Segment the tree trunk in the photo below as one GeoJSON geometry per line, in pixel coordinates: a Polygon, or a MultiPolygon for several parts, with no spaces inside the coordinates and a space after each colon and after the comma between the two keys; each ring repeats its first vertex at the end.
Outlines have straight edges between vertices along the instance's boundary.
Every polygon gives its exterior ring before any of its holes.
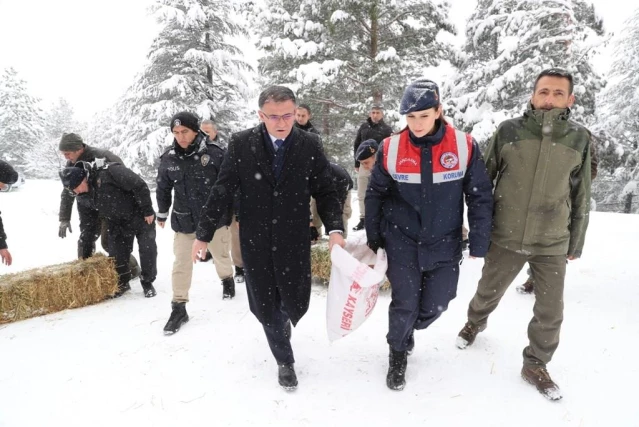
{"type": "Polygon", "coordinates": [[[323,116],[322,120],[323,124],[323,134],[327,137],[331,136],[330,135],[330,108],[329,104],[325,103],[323,106],[323,116]]]}
{"type": "Polygon", "coordinates": [[[633,199],[634,194],[631,192],[626,195],[624,203],[624,213],[631,213],[632,209],[632,205],[633,199]]]}
{"type": "MultiPolygon", "coordinates": [[[[211,85],[212,83],[213,74],[211,65],[209,64],[206,65],[207,71],[207,80],[211,85]]],[[[206,47],[209,52],[211,51],[210,44],[210,35],[208,31],[208,25],[206,28],[205,39],[205,43],[206,47]]]]}
{"type": "MultiPolygon", "coordinates": [[[[376,75],[377,69],[375,59],[378,53],[379,22],[378,21],[378,8],[377,3],[375,0],[371,6],[370,16],[371,20],[371,33],[370,54],[373,65],[373,71],[376,75]]],[[[371,81],[373,102],[374,105],[381,105],[383,96],[381,89],[375,82],[371,81]]]]}

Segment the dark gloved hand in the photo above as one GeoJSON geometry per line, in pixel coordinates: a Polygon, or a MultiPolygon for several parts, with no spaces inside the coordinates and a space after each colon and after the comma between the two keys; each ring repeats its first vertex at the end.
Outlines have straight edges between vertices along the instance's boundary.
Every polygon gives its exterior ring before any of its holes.
{"type": "Polygon", "coordinates": [[[67,227],[70,234],[71,232],[72,234],[72,229],[70,223],[70,221],[61,221],[59,227],[59,234],[58,234],[60,238],[64,238],[66,237],[66,233],[67,227]]]}
{"type": "Polygon", "coordinates": [[[310,240],[313,242],[318,240],[320,236],[319,237],[319,233],[316,227],[314,226],[310,226],[310,240]]]}
{"type": "Polygon", "coordinates": [[[379,238],[367,241],[367,246],[375,253],[377,253],[377,250],[381,248],[382,250],[385,246],[385,243],[383,238],[379,237],[379,238]]]}

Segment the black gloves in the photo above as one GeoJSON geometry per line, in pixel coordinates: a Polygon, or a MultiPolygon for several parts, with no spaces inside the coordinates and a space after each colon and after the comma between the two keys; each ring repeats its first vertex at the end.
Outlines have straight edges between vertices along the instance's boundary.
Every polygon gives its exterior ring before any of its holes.
{"type": "Polygon", "coordinates": [[[66,233],[67,227],[70,234],[71,232],[72,234],[72,229],[70,223],[70,221],[61,221],[59,227],[59,234],[58,234],[60,238],[64,238],[66,237],[66,233]]]}
{"type": "Polygon", "coordinates": [[[377,250],[381,248],[382,250],[385,246],[384,238],[380,237],[379,238],[367,241],[367,246],[375,253],[377,253],[377,250]]]}
{"type": "Polygon", "coordinates": [[[311,242],[314,242],[318,240],[320,236],[319,237],[319,233],[316,227],[314,226],[310,226],[310,238],[311,242]]]}

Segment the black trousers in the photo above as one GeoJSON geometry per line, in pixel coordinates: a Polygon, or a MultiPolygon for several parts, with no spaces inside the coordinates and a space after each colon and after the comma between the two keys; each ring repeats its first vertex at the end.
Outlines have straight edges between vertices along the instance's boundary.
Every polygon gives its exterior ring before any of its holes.
{"type": "Polygon", "coordinates": [[[152,284],[156,278],[157,274],[157,257],[156,234],[155,222],[147,224],[141,216],[139,219],[135,218],[129,223],[118,223],[111,221],[108,222],[108,247],[109,255],[115,259],[116,269],[119,275],[119,285],[122,286],[129,282],[131,278],[131,272],[129,260],[133,249],[134,238],[137,239],[139,250],[141,269],[141,283],[152,284]]]}
{"type": "Polygon", "coordinates": [[[442,266],[422,273],[417,266],[411,269],[389,262],[387,275],[392,285],[392,299],[389,308],[389,331],[387,335],[387,341],[394,351],[405,351],[410,347],[409,339],[414,329],[425,329],[442,315],[447,309],[450,301],[455,298],[456,294],[459,276],[459,264],[454,264],[442,266]]]}
{"type": "MultiPolygon", "coordinates": [[[[288,329],[289,317],[283,309],[280,296],[278,291],[276,291],[275,303],[272,308],[273,312],[273,324],[263,324],[263,328],[271,351],[278,364],[287,364],[295,362],[292,348],[290,340],[285,331],[288,329]]],[[[251,287],[247,285],[248,298],[255,298],[251,287]]]]}
{"type": "Polygon", "coordinates": [[[78,242],[78,258],[83,259],[91,257],[95,251],[95,242],[102,234],[102,243],[103,247],[107,248],[107,233],[102,231],[102,220],[100,219],[98,211],[90,208],[78,203],[78,209],[80,224],[80,234],[78,242]]]}

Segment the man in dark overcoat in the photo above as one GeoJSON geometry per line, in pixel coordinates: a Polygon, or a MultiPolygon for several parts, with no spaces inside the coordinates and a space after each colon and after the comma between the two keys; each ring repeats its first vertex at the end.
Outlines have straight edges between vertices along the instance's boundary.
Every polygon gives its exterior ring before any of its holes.
{"type": "Polygon", "coordinates": [[[330,164],[322,152],[317,135],[293,128],[296,106],[295,94],[284,86],[271,86],[261,93],[259,99],[259,116],[262,124],[233,135],[216,182],[201,215],[192,252],[193,261],[197,260],[201,251],[205,251],[219,222],[233,203],[235,193],[239,189],[240,243],[244,265],[248,298],[251,311],[262,324],[271,350],[278,364],[278,382],[286,391],[297,388],[297,378],[293,367],[294,359],[290,341],[291,323],[295,326],[308,309],[311,290],[311,275],[309,235],[309,204],[311,196],[315,198],[320,216],[330,234],[329,246],[344,245],[341,207],[333,182],[330,164]]]}

